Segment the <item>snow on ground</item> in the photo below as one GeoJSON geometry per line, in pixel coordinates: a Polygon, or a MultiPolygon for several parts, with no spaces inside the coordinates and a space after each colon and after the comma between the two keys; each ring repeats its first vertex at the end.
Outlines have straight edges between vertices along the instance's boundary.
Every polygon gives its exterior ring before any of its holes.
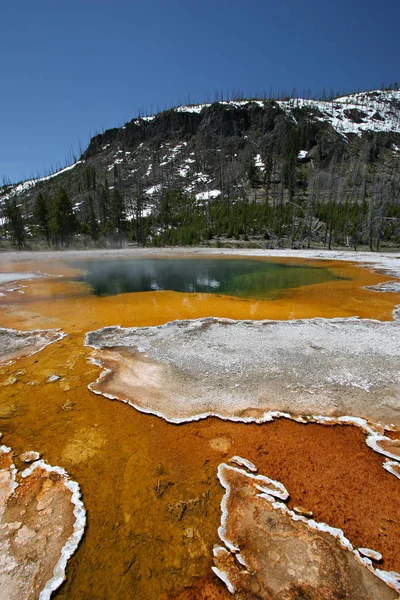
{"type": "Polygon", "coordinates": [[[262,172],[265,171],[265,166],[264,162],[263,162],[260,154],[257,154],[254,159],[255,163],[255,166],[261,170],[262,172]]]}
{"type": "Polygon", "coordinates": [[[177,154],[187,145],[187,142],[183,142],[181,143],[176,145],[176,146],[169,149],[170,154],[165,156],[163,160],[160,164],[160,166],[165,166],[171,162],[175,159],[177,154]]]}
{"type": "Polygon", "coordinates": [[[209,190],[205,192],[201,192],[196,194],[196,200],[208,200],[213,199],[221,195],[221,191],[216,189],[217,190],[209,190]]]}
{"type": "Polygon", "coordinates": [[[123,162],[123,158],[116,158],[112,164],[108,167],[108,171],[110,171],[117,165],[122,163],[123,162]]]}
{"type": "Polygon", "coordinates": [[[305,159],[307,157],[308,153],[308,151],[302,150],[300,150],[297,156],[298,159],[301,160],[305,159]]]}
{"type": "MultiPolygon", "coordinates": [[[[364,92],[341,97],[331,101],[315,100],[310,100],[298,98],[276,102],[291,118],[294,118],[292,113],[294,109],[302,108],[313,109],[317,112],[315,119],[321,121],[328,121],[341,134],[353,133],[359,135],[364,131],[392,131],[400,133],[400,120],[398,112],[392,109],[391,102],[400,102],[400,91],[378,91],[364,92]]],[[[238,101],[222,101],[218,104],[239,108],[251,104],[255,104],[264,109],[266,101],[258,100],[240,100],[238,101]]],[[[199,113],[204,109],[210,107],[210,103],[188,106],[180,106],[174,109],[177,112],[199,113]]]]}
{"type": "Polygon", "coordinates": [[[382,91],[378,90],[373,92],[365,92],[342,97],[329,101],[309,100],[297,98],[286,101],[277,101],[281,108],[293,118],[293,109],[315,109],[314,120],[329,122],[335,130],[344,135],[350,133],[360,135],[364,131],[374,131],[379,132],[383,131],[400,133],[400,123],[399,112],[393,109],[390,103],[400,102],[400,91],[382,91]]]}
{"type": "Polygon", "coordinates": [[[190,169],[190,165],[196,162],[195,161],[193,158],[189,157],[188,158],[184,160],[182,165],[178,170],[178,174],[182,177],[186,177],[190,169]]]}
{"type": "Polygon", "coordinates": [[[161,190],[161,184],[157,184],[157,185],[151,187],[146,190],[145,191],[146,194],[150,196],[154,195],[155,194],[161,190]]]}
{"type": "MultiPolygon", "coordinates": [[[[141,216],[143,217],[147,217],[151,215],[152,213],[152,208],[149,206],[144,206],[141,212],[141,216]]],[[[126,219],[129,221],[130,221],[136,218],[136,211],[134,210],[132,211],[127,213],[126,215],[126,219]]]]}
{"type": "Polygon", "coordinates": [[[19,194],[33,187],[38,183],[50,180],[60,175],[73,169],[78,165],[84,162],[80,160],[75,163],[64,168],[50,175],[35,179],[27,180],[13,187],[9,193],[0,196],[0,201],[6,200],[19,194]]]}
{"type": "Polygon", "coordinates": [[[79,201],[81,202],[76,202],[73,207],[73,212],[77,212],[82,204],[83,204],[83,201],[79,201]]]}
{"type": "Polygon", "coordinates": [[[190,165],[187,164],[178,169],[178,175],[184,178],[186,177],[190,169],[190,165]]]}
{"type": "Polygon", "coordinates": [[[189,113],[198,113],[198,114],[205,108],[207,108],[211,106],[211,104],[207,103],[203,104],[193,105],[184,106],[180,106],[174,109],[176,112],[189,113]]]}
{"type": "MultiPolygon", "coordinates": [[[[238,100],[236,101],[219,101],[218,104],[228,106],[232,106],[236,108],[240,108],[249,104],[255,104],[262,108],[265,106],[265,102],[261,100],[238,100]]],[[[202,110],[211,106],[211,103],[205,103],[201,104],[184,106],[180,106],[174,109],[177,112],[195,113],[199,114],[202,110]]]]}
{"type": "Polygon", "coordinates": [[[201,173],[195,173],[194,178],[195,181],[199,183],[206,183],[210,181],[210,177],[209,176],[205,174],[200,172],[201,173]]]}

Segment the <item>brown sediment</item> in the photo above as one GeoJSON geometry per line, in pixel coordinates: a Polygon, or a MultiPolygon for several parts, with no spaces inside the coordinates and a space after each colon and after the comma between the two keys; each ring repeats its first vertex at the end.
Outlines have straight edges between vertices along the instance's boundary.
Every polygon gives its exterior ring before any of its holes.
{"type": "Polygon", "coordinates": [[[172,595],[162,594],[159,598],[159,600],[228,600],[232,599],[232,596],[223,583],[214,575],[210,575],[205,577],[198,579],[194,585],[176,594],[172,595]]]}
{"type": "MultiPolygon", "coordinates": [[[[243,319],[264,318],[362,316],[390,320],[399,295],[360,290],[359,286],[377,283],[388,278],[352,266],[338,264],[344,274],[356,276],[355,282],[339,281],[291,292],[280,301],[260,303],[240,299],[161,292],[133,294],[102,298],[91,295],[86,287],[78,283],[80,297],[75,301],[69,282],[60,280],[34,280],[27,282],[26,294],[13,300],[0,299],[0,318],[4,326],[22,329],[61,327],[69,336],[34,356],[21,359],[18,364],[0,368],[0,377],[17,379],[15,383],[1,389],[0,407],[13,405],[15,409],[2,424],[5,442],[13,447],[18,455],[28,448],[39,448],[47,462],[63,466],[80,483],[88,512],[90,525],[78,552],[68,563],[68,578],[56,596],[68,600],[145,598],[150,600],[187,591],[187,598],[194,598],[211,569],[213,544],[218,543],[217,529],[220,519],[220,504],[223,492],[216,477],[216,469],[227,453],[246,457],[275,479],[285,482],[291,493],[290,506],[300,506],[312,511],[316,519],[341,528],[354,545],[373,548],[383,554],[383,570],[400,570],[397,548],[400,535],[399,480],[381,467],[384,459],[366,446],[364,434],[355,427],[343,426],[303,425],[284,419],[263,425],[232,423],[214,419],[178,426],[93,394],[86,387],[99,376],[100,368],[87,362],[91,350],[83,346],[85,332],[109,325],[136,326],[161,324],[173,319],[215,316],[243,319]],[[60,380],[48,384],[49,375],[60,375],[60,380]],[[51,300],[52,292],[68,297],[51,300]]],[[[50,272],[46,264],[40,264],[40,270],[50,272]]]]}
{"type": "Polygon", "coordinates": [[[42,592],[44,598],[50,598],[51,593],[63,582],[66,561],[75,549],[83,532],[84,522],[84,512],[80,507],[75,515],[77,497],[73,496],[77,484],[66,483],[66,474],[61,470],[41,462],[35,463],[26,470],[18,473],[13,463],[11,448],[0,446],[0,546],[1,550],[0,571],[0,582],[1,596],[10,600],[36,600],[42,592]],[[71,547],[68,551],[65,547],[68,541],[71,547]]]}
{"type": "Polygon", "coordinates": [[[225,545],[214,549],[215,572],[225,581],[231,592],[250,599],[283,600],[306,597],[311,600],[338,600],[345,597],[353,600],[398,599],[398,593],[375,575],[352,551],[351,546],[343,536],[334,537],[335,532],[312,520],[297,518],[284,504],[273,497],[274,491],[267,479],[249,474],[243,470],[222,463],[218,470],[219,478],[226,491],[222,504],[222,518],[219,536],[225,545]]]}

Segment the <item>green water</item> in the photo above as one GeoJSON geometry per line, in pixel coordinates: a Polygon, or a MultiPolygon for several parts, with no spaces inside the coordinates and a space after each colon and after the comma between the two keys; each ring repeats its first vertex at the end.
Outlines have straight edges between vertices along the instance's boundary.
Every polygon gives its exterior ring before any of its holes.
{"type": "Polygon", "coordinates": [[[106,296],[134,292],[170,290],[187,293],[209,293],[257,299],[272,299],[278,297],[283,290],[330,281],[338,278],[328,269],[321,267],[298,266],[290,264],[271,262],[264,260],[199,258],[166,259],[154,258],[140,258],[132,260],[112,260],[102,259],[74,262],[69,264],[84,270],[84,275],[74,279],[88,284],[97,296],[106,296]]]}

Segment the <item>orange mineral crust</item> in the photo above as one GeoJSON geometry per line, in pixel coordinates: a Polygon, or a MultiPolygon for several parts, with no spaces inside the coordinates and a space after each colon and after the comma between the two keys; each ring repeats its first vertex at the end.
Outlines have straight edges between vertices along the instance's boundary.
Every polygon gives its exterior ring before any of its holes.
{"type": "Polygon", "coordinates": [[[219,478],[226,491],[222,505],[223,512],[219,534],[223,545],[214,549],[214,571],[227,585],[232,593],[250,598],[268,600],[284,600],[301,597],[313,600],[338,600],[342,598],[373,600],[377,598],[388,600],[398,598],[398,593],[375,575],[371,563],[367,566],[353,550],[347,539],[338,532],[310,519],[299,517],[287,508],[282,500],[286,499],[287,491],[265,476],[255,475],[239,468],[222,463],[218,470],[219,478]]]}
{"type": "Polygon", "coordinates": [[[24,359],[24,375],[17,375],[21,365],[2,368],[1,375],[15,375],[18,382],[3,388],[0,406],[5,441],[21,452],[28,447],[40,447],[45,458],[53,464],[62,465],[80,484],[89,520],[89,527],[76,555],[69,561],[67,581],[59,592],[60,598],[126,598],[130,594],[145,598],[158,598],[161,593],[174,594],[207,574],[212,564],[212,549],[217,540],[222,491],[215,475],[220,462],[234,455],[244,456],[258,465],[259,470],[286,484],[291,494],[291,506],[302,506],[311,511],[317,519],[342,528],[354,546],[370,547],[382,553],[384,570],[400,570],[396,544],[400,535],[399,480],[382,468],[383,458],[366,446],[364,435],[354,427],[329,427],[321,425],[304,425],[283,419],[264,425],[228,423],[215,419],[177,426],[158,418],[139,413],[126,405],[96,396],[84,388],[98,373],[98,368],[86,362],[84,355],[73,357],[74,341],[71,336],[47,348],[35,357],[24,359]],[[51,373],[58,373],[60,380],[48,384],[51,373]]]}
{"type": "MultiPolygon", "coordinates": [[[[38,353],[0,368],[0,417],[4,440],[18,455],[28,448],[40,448],[43,460],[65,468],[73,479],[79,482],[88,516],[88,527],[76,554],[69,560],[67,579],[56,595],[67,600],[146,598],[228,598],[222,584],[210,575],[213,545],[219,543],[220,504],[224,492],[217,478],[218,465],[234,455],[245,456],[271,477],[284,482],[291,494],[290,506],[301,506],[313,512],[317,519],[342,529],[353,545],[372,548],[383,555],[382,569],[400,571],[397,543],[400,535],[399,480],[381,467],[385,459],[366,446],[364,433],[354,427],[301,424],[284,419],[261,425],[226,422],[214,418],[177,426],[157,417],[138,412],[129,406],[94,394],[86,387],[98,378],[101,369],[87,360],[92,350],[83,346],[86,332],[109,325],[136,326],[157,325],[176,319],[215,316],[237,319],[285,319],[316,316],[335,317],[355,316],[391,320],[393,310],[399,295],[365,290],[360,286],[374,285],[389,278],[352,265],[331,263],[333,268],[356,279],[335,281],[288,291],[279,300],[267,302],[219,296],[182,294],[175,292],[151,292],[105,297],[92,296],[87,285],[59,278],[24,281],[25,294],[10,292],[0,298],[0,325],[23,330],[60,328],[69,335],[38,353]]],[[[40,271],[51,272],[43,260],[40,271]]]]}
{"type": "Polygon", "coordinates": [[[200,578],[196,583],[196,584],[181,591],[180,593],[172,595],[164,595],[160,596],[159,600],[227,600],[232,599],[232,596],[224,584],[213,574],[206,577],[200,578]]]}
{"type": "MultiPolygon", "coordinates": [[[[288,319],[322,317],[328,318],[357,316],[382,320],[393,320],[393,308],[399,303],[399,294],[389,292],[383,293],[365,289],[366,286],[372,286],[392,279],[352,264],[335,261],[309,261],[310,266],[323,266],[332,270],[335,275],[347,278],[283,291],[277,300],[257,300],[210,294],[183,293],[168,291],[129,293],[103,297],[94,296],[87,284],[60,278],[46,278],[23,281],[26,287],[24,295],[14,292],[0,297],[0,317],[2,325],[21,329],[54,327],[62,327],[66,330],[90,330],[109,325],[136,326],[155,325],[178,319],[198,318],[210,316],[237,319],[288,319]]],[[[53,263],[29,263],[29,271],[47,272],[55,268],[53,263]]],[[[60,265],[57,270],[59,274],[71,275],[71,269],[60,265]]],[[[25,265],[16,263],[13,269],[20,272],[25,265]]],[[[294,259],[285,259],[285,262],[303,263],[294,259]]]]}

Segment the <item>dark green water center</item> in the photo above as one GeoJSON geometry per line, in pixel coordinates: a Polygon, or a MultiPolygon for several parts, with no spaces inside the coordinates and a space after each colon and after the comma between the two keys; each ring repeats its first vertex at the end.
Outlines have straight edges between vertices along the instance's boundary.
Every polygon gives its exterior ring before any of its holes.
{"type": "Polygon", "coordinates": [[[83,276],[74,279],[89,284],[96,295],[106,296],[124,293],[168,290],[187,293],[208,293],[258,299],[272,299],[278,297],[283,290],[339,279],[327,268],[271,262],[265,260],[198,258],[166,259],[154,258],[139,258],[132,260],[109,260],[105,259],[74,262],[72,266],[85,270],[83,276]]]}

